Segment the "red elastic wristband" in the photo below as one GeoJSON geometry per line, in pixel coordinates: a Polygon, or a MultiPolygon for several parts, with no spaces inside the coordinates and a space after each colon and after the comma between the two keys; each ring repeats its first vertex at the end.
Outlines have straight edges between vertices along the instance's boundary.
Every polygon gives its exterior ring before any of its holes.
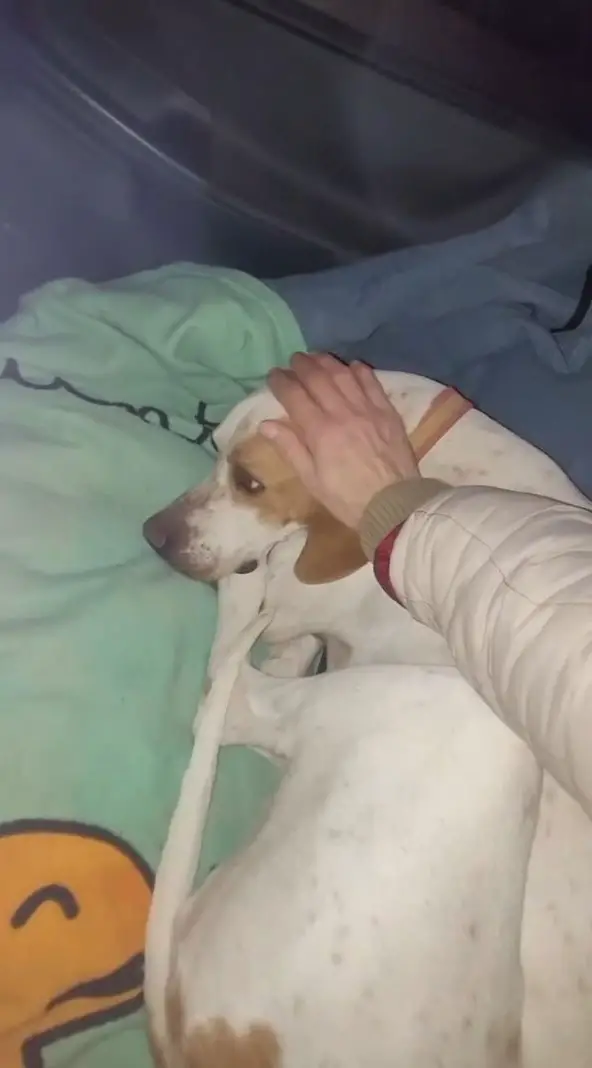
{"type": "Polygon", "coordinates": [[[400,531],[401,525],[391,530],[379,544],[374,555],[373,566],[374,574],[377,581],[386,594],[398,603],[400,603],[390,577],[390,565],[391,557],[395,541],[400,531]]]}

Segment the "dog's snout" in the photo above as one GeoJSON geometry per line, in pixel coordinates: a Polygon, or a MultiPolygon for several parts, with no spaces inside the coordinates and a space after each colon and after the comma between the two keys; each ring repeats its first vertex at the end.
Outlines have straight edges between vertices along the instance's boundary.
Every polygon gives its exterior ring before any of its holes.
{"type": "Polygon", "coordinates": [[[146,520],[143,526],[143,536],[148,543],[155,551],[161,555],[166,555],[167,544],[171,538],[171,529],[170,524],[167,519],[166,513],[162,512],[153,515],[146,520]]]}
{"type": "Polygon", "coordinates": [[[191,578],[202,578],[201,570],[191,556],[190,549],[190,535],[184,510],[176,502],[173,506],[164,509],[148,518],[143,525],[143,536],[152,549],[172,568],[178,572],[191,578]]]}

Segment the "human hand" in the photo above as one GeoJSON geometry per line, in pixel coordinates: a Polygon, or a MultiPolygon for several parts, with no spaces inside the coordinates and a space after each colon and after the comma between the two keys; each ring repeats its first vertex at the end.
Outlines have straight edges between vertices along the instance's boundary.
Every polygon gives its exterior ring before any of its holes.
{"type": "Polygon", "coordinates": [[[261,424],[261,433],[273,441],[295,470],[310,493],[324,504],[329,511],[349,527],[357,528],[368,505],[374,496],[388,485],[419,476],[417,462],[400,416],[393,407],[372,369],[361,363],[346,365],[332,355],[295,353],[289,370],[274,369],[268,376],[269,388],[286,410],[289,421],[271,420],[261,424]]]}

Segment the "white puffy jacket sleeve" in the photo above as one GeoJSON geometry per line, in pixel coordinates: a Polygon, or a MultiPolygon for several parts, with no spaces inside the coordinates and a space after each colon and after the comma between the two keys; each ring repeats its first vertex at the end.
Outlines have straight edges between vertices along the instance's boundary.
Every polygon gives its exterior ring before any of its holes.
{"type": "Polygon", "coordinates": [[[592,512],[532,495],[488,488],[464,488],[441,492],[407,519],[394,545],[390,561],[390,579],[399,599],[417,620],[438,631],[446,639],[459,669],[497,713],[518,734],[526,740],[541,764],[592,814],[592,512]]]}

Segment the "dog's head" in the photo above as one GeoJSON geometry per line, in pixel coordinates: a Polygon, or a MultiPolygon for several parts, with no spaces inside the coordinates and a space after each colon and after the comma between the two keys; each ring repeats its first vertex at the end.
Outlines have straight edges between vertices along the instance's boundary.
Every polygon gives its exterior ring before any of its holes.
{"type": "Polygon", "coordinates": [[[366,563],[358,536],[338,521],[306,491],[300,480],[273,444],[259,433],[259,425],[265,419],[281,417],[284,412],[267,391],[250,396],[236,407],[214,434],[219,457],[211,478],[148,519],[144,525],[144,535],[149,543],[173,568],[194,579],[214,581],[234,573],[252,571],[265,559],[272,548],[298,530],[306,532],[306,540],[295,567],[297,577],[304,583],[330,582],[350,574],[366,563]]]}

